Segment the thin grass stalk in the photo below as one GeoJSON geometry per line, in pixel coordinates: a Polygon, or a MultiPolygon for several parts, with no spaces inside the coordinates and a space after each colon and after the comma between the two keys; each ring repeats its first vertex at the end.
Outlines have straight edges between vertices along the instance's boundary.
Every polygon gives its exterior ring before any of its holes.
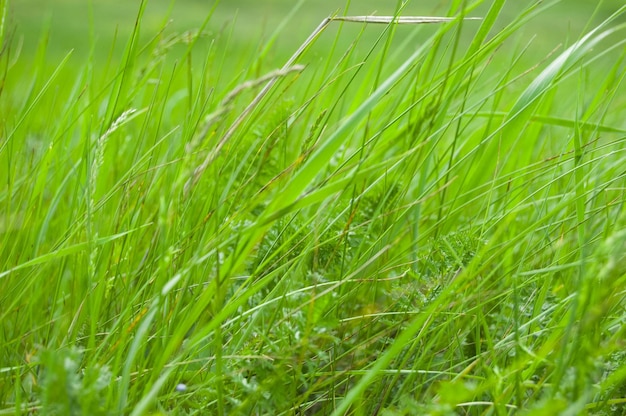
{"type": "Polygon", "coordinates": [[[320,24],[283,66],[280,71],[270,78],[266,85],[239,115],[222,137],[215,148],[208,154],[203,163],[196,168],[184,187],[184,193],[188,194],[193,186],[195,185],[203,173],[217,156],[221,149],[232,136],[245,119],[258,105],[276,83],[281,75],[289,72],[288,70],[308,47],[317,38],[330,22],[331,18],[326,18],[320,24]]]}
{"type": "MultiPolygon", "coordinates": [[[[563,334],[561,353],[556,371],[555,380],[555,385],[559,386],[571,361],[577,353],[578,337],[576,333],[582,329],[576,325],[579,319],[579,309],[584,302],[583,298],[588,291],[586,286],[589,284],[585,281],[586,243],[585,232],[586,228],[585,221],[585,200],[584,196],[585,188],[585,179],[583,158],[584,156],[584,151],[582,143],[582,132],[578,119],[580,116],[580,104],[581,97],[578,97],[576,120],[574,128],[574,165],[573,170],[575,193],[575,202],[576,224],[579,263],[577,276],[574,284],[577,289],[577,295],[573,297],[570,307],[568,322],[563,334]],[[570,342],[574,342],[574,346],[570,345],[570,342]]],[[[558,394],[560,389],[556,388],[552,394],[558,394]]]]}
{"type": "Polygon", "coordinates": [[[4,43],[6,32],[6,19],[7,13],[9,6],[9,0],[0,0],[0,57],[5,50],[5,43],[4,43]]]}
{"type": "MultiPolygon", "coordinates": [[[[284,71],[288,71],[300,57],[308,48],[321,34],[332,21],[339,21],[365,23],[388,24],[411,24],[442,23],[451,22],[458,18],[438,17],[427,17],[409,16],[405,17],[393,16],[332,16],[324,19],[282,67],[280,72],[270,79],[264,87],[243,111],[239,115],[222,137],[214,149],[208,154],[203,162],[196,168],[184,187],[184,194],[187,195],[199,179],[204,172],[217,156],[222,148],[228,142],[235,132],[251,112],[256,108],[282,75],[284,71]]],[[[479,20],[479,18],[465,18],[472,20],[479,20]]]]}

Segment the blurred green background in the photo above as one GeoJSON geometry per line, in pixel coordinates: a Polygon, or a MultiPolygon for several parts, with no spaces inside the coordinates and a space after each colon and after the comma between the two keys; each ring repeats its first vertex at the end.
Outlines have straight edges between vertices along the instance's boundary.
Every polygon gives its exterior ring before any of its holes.
{"type": "MultiPolygon", "coordinates": [[[[301,43],[323,18],[336,12],[343,13],[347,3],[343,0],[310,0],[299,2],[291,0],[225,0],[221,2],[201,0],[150,0],[148,4],[141,33],[147,38],[152,37],[167,23],[166,34],[198,28],[209,14],[213,13],[207,29],[208,34],[223,33],[228,34],[230,47],[262,44],[282,21],[286,23],[273,49],[277,59],[289,54],[301,43]]],[[[95,57],[106,57],[113,50],[113,57],[120,53],[133,27],[140,0],[21,0],[11,2],[7,26],[13,30],[15,44],[21,45],[21,58],[27,60],[32,57],[43,34],[50,33],[47,45],[49,59],[58,59],[72,49],[77,57],[90,53],[90,45],[95,45],[95,57]]],[[[561,0],[535,18],[519,33],[521,43],[533,40],[538,54],[578,38],[588,25],[599,22],[623,4],[623,0],[608,0],[600,3],[588,0],[561,0]]],[[[452,0],[413,0],[408,2],[403,15],[447,15],[452,0]]],[[[393,14],[398,2],[394,0],[353,0],[349,6],[349,14],[393,14]]],[[[534,1],[516,0],[508,3],[503,19],[516,14],[534,1]]],[[[483,15],[489,2],[471,13],[477,16],[483,15]]]]}

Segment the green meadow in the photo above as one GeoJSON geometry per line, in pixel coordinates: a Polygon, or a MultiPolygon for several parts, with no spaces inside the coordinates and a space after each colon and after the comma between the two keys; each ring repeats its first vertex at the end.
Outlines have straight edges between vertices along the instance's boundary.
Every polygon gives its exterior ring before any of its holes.
{"type": "Polygon", "coordinates": [[[614,415],[626,413],[626,12],[622,1],[413,0],[405,2],[305,0],[249,1],[0,0],[0,415],[614,415]],[[427,23],[411,20],[412,16],[447,17],[427,23]]]}

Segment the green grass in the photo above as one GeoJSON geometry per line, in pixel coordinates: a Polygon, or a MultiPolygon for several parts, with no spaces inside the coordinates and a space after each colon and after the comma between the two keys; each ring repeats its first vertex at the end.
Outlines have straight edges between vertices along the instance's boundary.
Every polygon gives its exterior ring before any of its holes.
{"type": "MultiPolygon", "coordinates": [[[[383,2],[372,0],[351,1],[348,5],[332,0],[311,0],[300,2],[277,0],[269,2],[255,2],[248,0],[233,0],[209,3],[198,0],[148,2],[142,23],[144,39],[149,39],[166,24],[168,33],[177,32],[181,33],[200,27],[209,13],[211,17],[206,31],[214,38],[221,33],[227,32],[230,44],[239,51],[254,54],[257,46],[264,47],[279,24],[284,25],[282,32],[268,52],[277,62],[289,55],[321,20],[330,14],[347,9],[351,15],[393,14],[397,1],[383,2]],[[297,15],[287,21],[286,18],[297,4],[297,15]]],[[[59,58],[72,48],[80,55],[88,53],[92,45],[97,49],[94,59],[98,62],[107,57],[112,45],[116,45],[114,59],[119,57],[125,41],[133,30],[137,7],[135,3],[122,0],[99,1],[63,0],[42,3],[38,0],[21,0],[12,3],[7,18],[9,24],[18,26],[18,36],[23,44],[23,57],[30,57],[43,32],[50,31],[48,52],[59,58]]],[[[570,42],[589,24],[598,24],[622,5],[621,0],[605,0],[600,4],[578,0],[559,1],[541,14],[525,24],[516,35],[527,40],[533,39],[533,51],[537,54],[548,52],[561,43],[570,42]]],[[[445,15],[448,11],[448,4],[439,0],[422,0],[407,3],[403,13],[407,15],[445,15]]],[[[518,15],[526,6],[522,3],[510,2],[502,12],[498,28],[518,15]]],[[[325,52],[335,39],[332,35],[319,39],[320,55],[325,59],[325,52]]],[[[344,45],[349,45],[353,39],[353,35],[336,39],[344,45]]],[[[477,7],[476,15],[484,15],[488,7],[488,3],[477,7]]],[[[362,35],[372,42],[377,35],[369,31],[362,35]]],[[[344,30],[358,33],[359,29],[346,27],[344,30]]]]}
{"type": "MultiPolygon", "coordinates": [[[[72,53],[43,35],[37,48],[21,28],[14,32],[8,17],[0,28],[0,269],[0,414],[90,415],[285,414],[473,415],[622,414],[626,402],[624,338],[626,265],[624,57],[624,7],[605,1],[594,14],[585,3],[512,5],[496,0],[431,5],[439,15],[483,17],[437,25],[397,26],[331,22],[315,42],[284,71],[276,72],[332,9],[313,17],[306,1],[273,36],[275,22],[253,34],[224,23],[237,3],[218,5],[211,14],[188,1],[187,18],[167,28],[167,8],[143,1],[116,39],[95,34],[108,21],[101,3],[93,4],[93,24],[64,28],[52,17],[50,39],[82,32],[81,46],[72,53]],[[540,21],[564,21],[530,40],[540,21]],[[277,82],[255,105],[249,106],[272,76],[277,82]]],[[[24,16],[20,5],[0,2],[6,16],[24,16]]],[[[402,15],[420,14],[418,4],[408,4],[402,15]]],[[[70,1],[56,3],[69,16],[70,1]]],[[[186,9],[173,3],[172,15],[186,9]]]]}

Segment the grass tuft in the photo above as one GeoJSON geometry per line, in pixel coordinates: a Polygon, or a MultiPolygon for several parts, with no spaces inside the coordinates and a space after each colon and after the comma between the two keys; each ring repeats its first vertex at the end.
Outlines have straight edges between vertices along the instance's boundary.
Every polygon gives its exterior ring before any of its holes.
{"type": "MultiPolygon", "coordinates": [[[[409,5],[400,1],[394,14],[380,16],[348,13],[328,17],[293,50],[280,45],[304,1],[265,38],[242,37],[235,28],[214,23],[223,5],[215,5],[199,28],[176,32],[167,22],[155,28],[151,3],[141,1],[124,50],[100,46],[91,27],[89,54],[66,53],[57,58],[48,45],[52,31],[43,34],[36,53],[15,57],[23,49],[8,27],[9,2],[0,0],[0,175],[5,185],[0,191],[0,414],[184,415],[221,414],[375,414],[379,415],[578,414],[610,415],[623,413],[626,373],[624,338],[626,264],[624,46],[624,6],[596,7],[593,20],[580,21],[551,47],[523,36],[554,4],[511,5],[504,1],[456,1],[438,17],[406,16],[409,5]]],[[[175,9],[158,12],[158,22],[175,9]]]]}

